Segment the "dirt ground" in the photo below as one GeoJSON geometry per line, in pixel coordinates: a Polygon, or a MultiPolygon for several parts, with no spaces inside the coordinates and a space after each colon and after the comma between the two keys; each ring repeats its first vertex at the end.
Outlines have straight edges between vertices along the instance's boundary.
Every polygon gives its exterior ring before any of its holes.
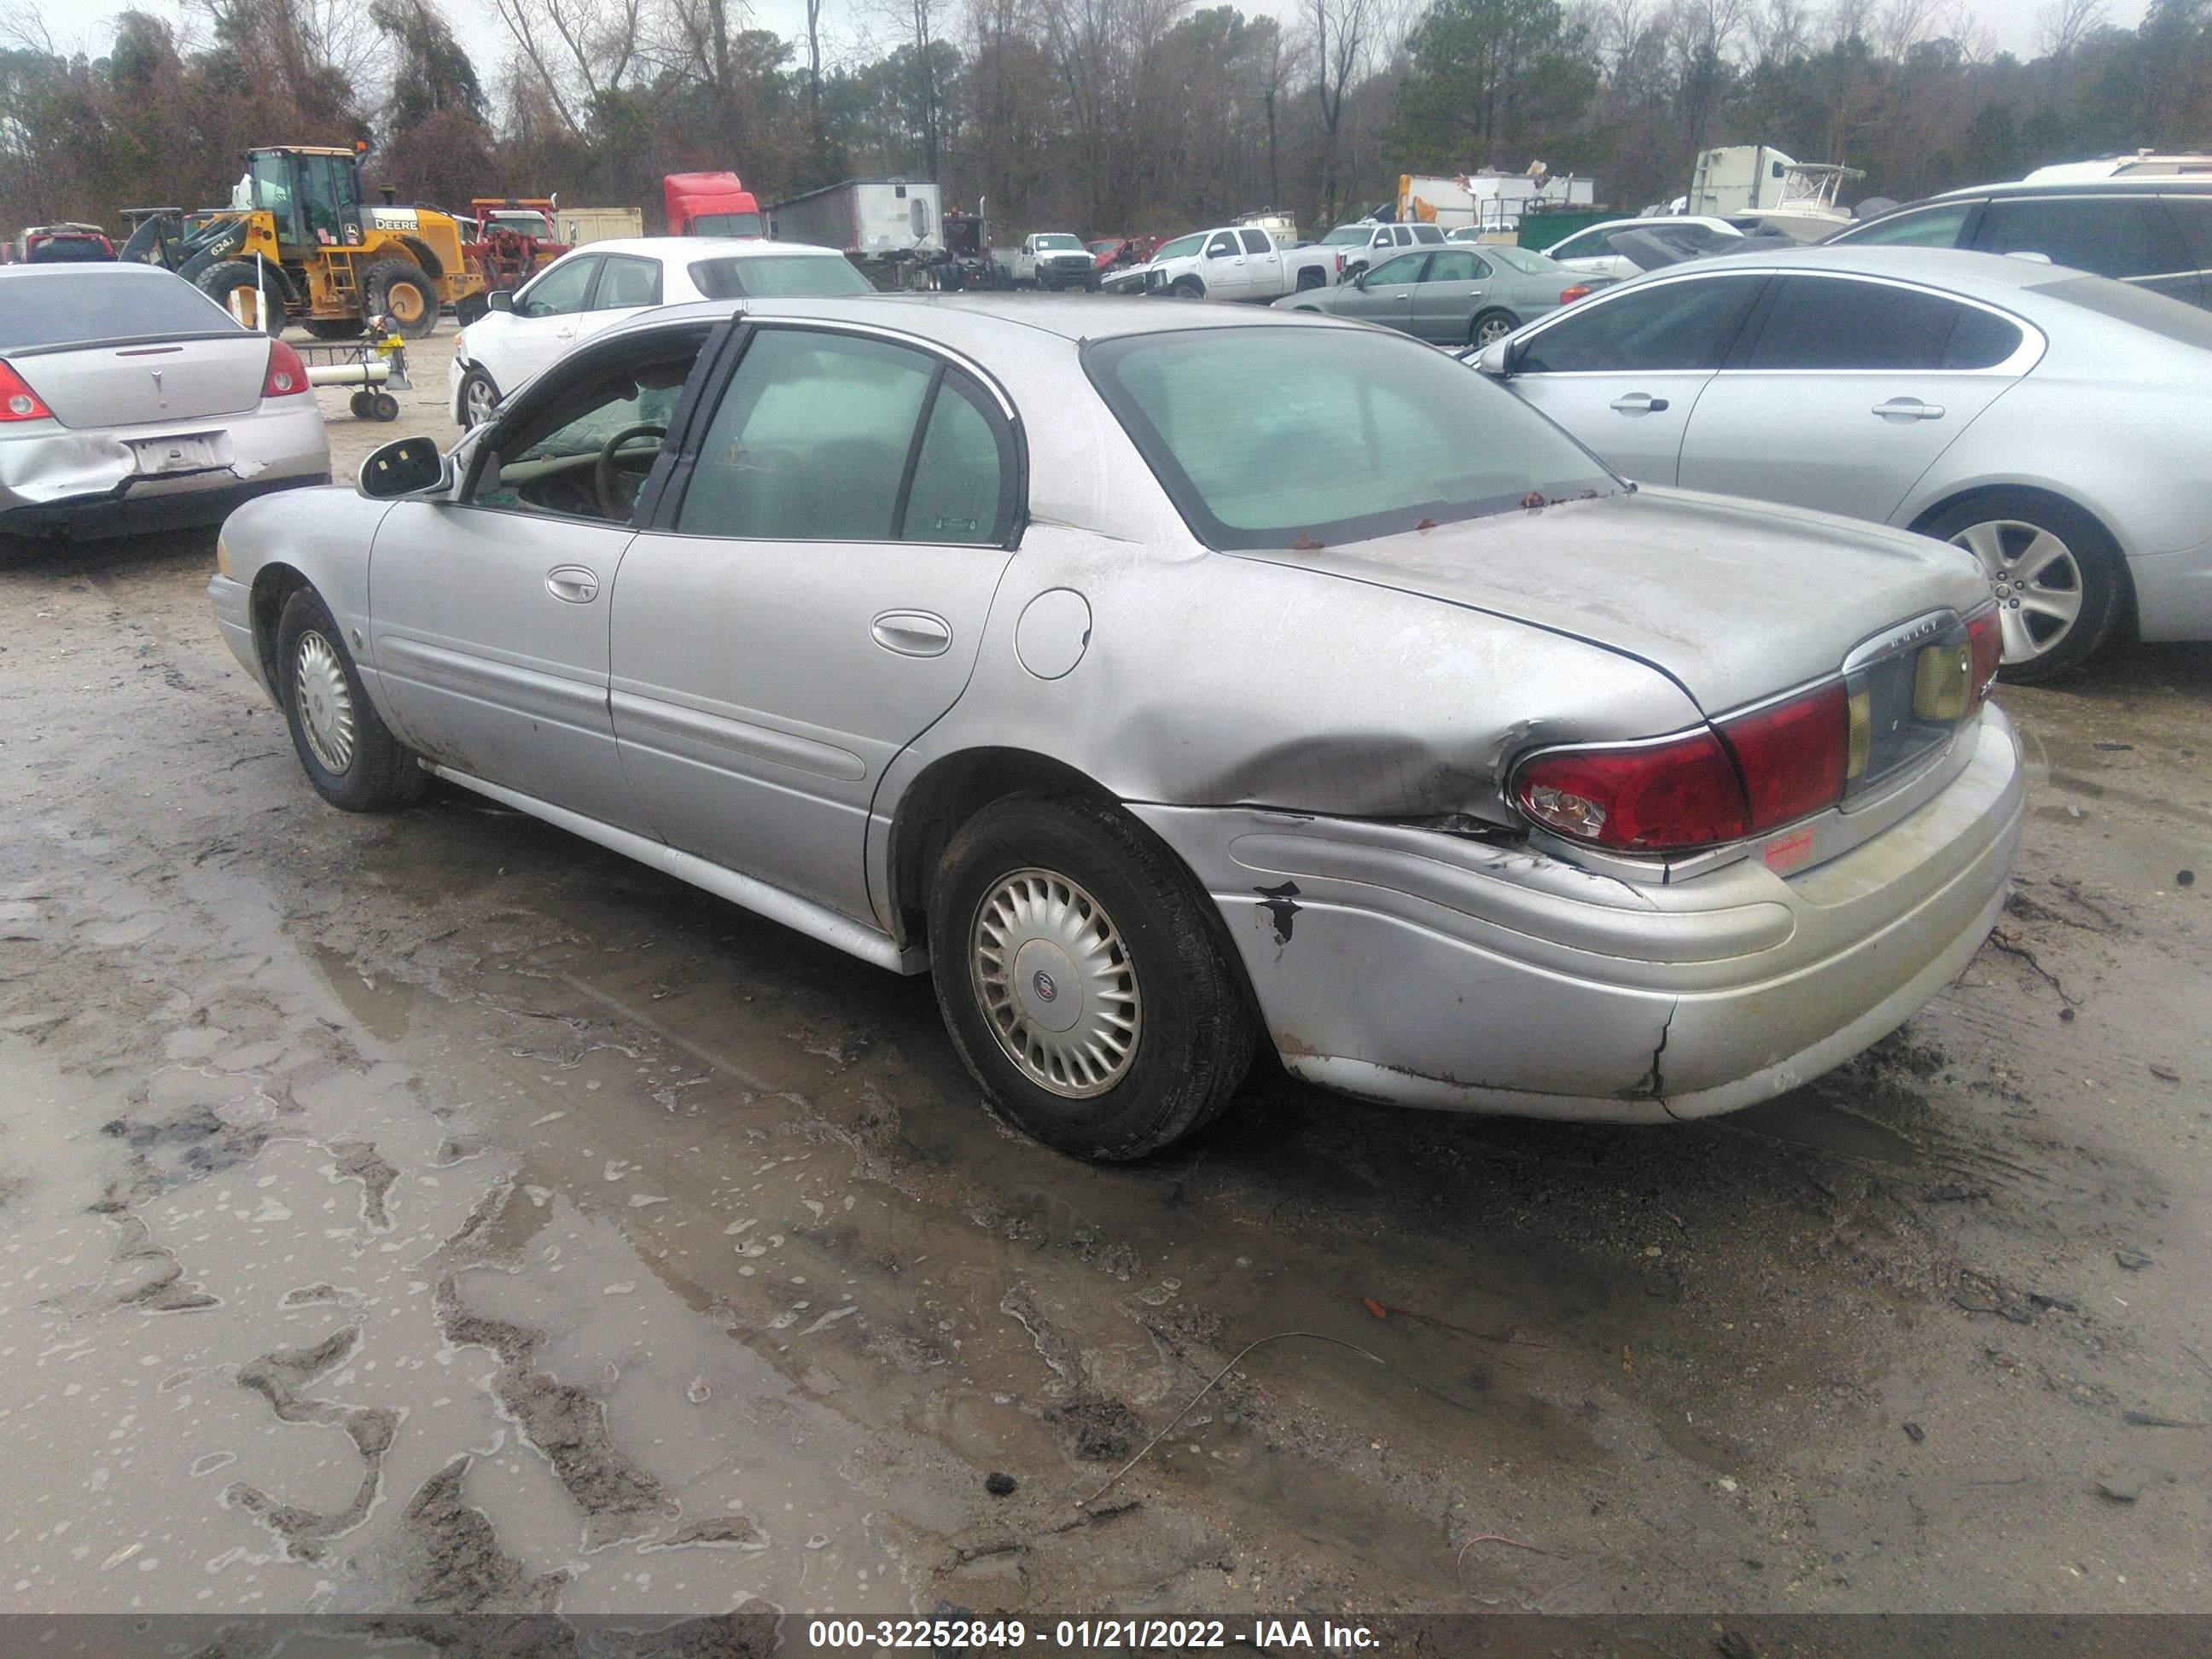
{"type": "MultiPolygon", "coordinates": [[[[275,714],[222,647],[203,598],[213,537],[191,534],[41,552],[0,571],[0,1609],[722,1611],[755,1597],[787,1609],[1762,1611],[2204,1610],[2212,1606],[2212,1057],[2204,858],[2212,820],[2212,648],[2125,648],[2067,690],[2003,693],[2033,765],[2032,820],[2002,930],[1954,988],[1870,1055],[1771,1105],[1704,1124],[1638,1132],[1389,1112],[1263,1079],[1215,1131],[1142,1168],[1083,1168],[995,1128],[951,1055],[925,980],[902,981],[459,792],[390,818],[343,816],[313,796],[275,714]],[[1263,1338],[1134,1469],[1113,1478],[1218,1371],[1263,1338]]],[[[377,441],[447,423],[442,342],[430,343],[400,426],[356,423],[325,394],[342,474],[377,441]]]]}

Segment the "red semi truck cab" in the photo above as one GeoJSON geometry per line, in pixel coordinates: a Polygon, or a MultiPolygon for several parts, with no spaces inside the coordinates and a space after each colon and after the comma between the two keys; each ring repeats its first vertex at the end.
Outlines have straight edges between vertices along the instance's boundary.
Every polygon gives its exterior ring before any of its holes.
{"type": "Polygon", "coordinates": [[[668,234],[760,238],[766,234],[764,218],[756,198],[744,187],[738,176],[727,171],[665,174],[664,186],[668,234]]]}

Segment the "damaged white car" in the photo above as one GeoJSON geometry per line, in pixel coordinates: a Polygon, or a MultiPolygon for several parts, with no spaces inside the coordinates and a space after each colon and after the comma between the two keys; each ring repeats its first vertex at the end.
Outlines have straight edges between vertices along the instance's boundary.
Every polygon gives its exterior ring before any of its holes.
{"type": "Polygon", "coordinates": [[[218,521],[247,498],[330,480],[330,458],[323,420],[299,356],[283,342],[246,329],[190,283],[163,270],[128,262],[93,265],[0,267],[0,534],[90,538],[218,521]]]}
{"type": "Polygon", "coordinates": [[[252,503],[226,526],[210,598],[230,647],[287,714],[307,778],[335,805],[361,811],[416,799],[434,772],[890,969],[932,975],[955,1044],[996,1110],[1044,1142],[1091,1158],[1139,1157],[1193,1131],[1231,1102],[1261,1043],[1297,1075],[1363,1097],[1422,1106],[1653,1123],[1747,1106],[1814,1076],[1895,1028],[1965,966],[2002,904],[2024,799],[2012,730],[1984,696],[1998,664],[1997,619],[1979,566],[1959,548],[1817,514],[1631,485],[1502,388],[1405,336],[1319,318],[960,297],[704,304],[654,311],[579,347],[444,457],[423,438],[386,447],[349,490],[252,503]]]}

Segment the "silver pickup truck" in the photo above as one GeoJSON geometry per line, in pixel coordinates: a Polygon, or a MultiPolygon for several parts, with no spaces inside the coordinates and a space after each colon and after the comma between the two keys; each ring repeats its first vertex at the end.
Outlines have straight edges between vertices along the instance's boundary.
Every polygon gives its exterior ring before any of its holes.
{"type": "Polygon", "coordinates": [[[1182,297],[1270,302],[1288,294],[1334,285],[1340,264],[1336,250],[1321,246],[1293,247],[1279,242],[1265,230],[1250,227],[1224,227],[1177,239],[1163,248],[1143,270],[1145,292],[1182,297]]]}

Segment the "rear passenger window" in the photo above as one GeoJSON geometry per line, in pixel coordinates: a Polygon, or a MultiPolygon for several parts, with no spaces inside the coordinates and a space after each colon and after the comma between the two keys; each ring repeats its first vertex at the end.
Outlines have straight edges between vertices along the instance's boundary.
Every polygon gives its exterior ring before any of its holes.
{"type": "Polygon", "coordinates": [[[1255,229],[1245,229],[1239,234],[1248,253],[1263,254],[1271,251],[1272,242],[1265,232],[1255,229]]]}
{"type": "Polygon", "coordinates": [[[1422,224],[1410,228],[1414,241],[1420,244],[1443,244],[1446,240],[1443,231],[1433,224],[1422,224]]]}
{"type": "Polygon", "coordinates": [[[773,540],[995,542],[1005,536],[1012,475],[998,432],[970,387],[922,352],[871,339],[798,329],[764,329],[752,338],[710,424],[677,520],[681,534],[773,540]]]}
{"type": "Polygon", "coordinates": [[[1972,204],[1956,204],[1887,216],[1862,228],[1846,233],[1834,239],[1841,245],[1956,247],[1972,204]]]}
{"type": "Polygon", "coordinates": [[[605,260],[591,308],[599,310],[653,307],[661,303],[661,269],[656,261],[611,254],[605,260]]]}
{"type": "Polygon", "coordinates": [[[1618,298],[1589,301],[1528,339],[1514,357],[1516,372],[1618,373],[1710,370],[1718,368],[1767,278],[1755,274],[1671,282],[1625,292],[1618,298]]]}
{"type": "Polygon", "coordinates": [[[2189,266],[2200,273],[2212,272],[2212,196],[2178,196],[2161,198],[2184,241],[2185,257],[2189,266]]]}
{"type": "Polygon", "coordinates": [[[1984,367],[2002,361],[2019,343],[2018,331],[1992,317],[1936,295],[1879,283],[1794,276],[1783,279],[1747,366],[1753,370],[1930,370],[1984,367]],[[1954,334],[1963,328],[1956,347],[1960,360],[1954,361],[1954,334]]]}
{"type": "Polygon", "coordinates": [[[1987,204],[1973,242],[1978,250],[1999,253],[2029,252],[2045,254],[2056,264],[2118,279],[2176,273],[2190,268],[2177,228],[2159,198],[2144,196],[2124,198],[2082,197],[1995,200],[1987,204]]]}

